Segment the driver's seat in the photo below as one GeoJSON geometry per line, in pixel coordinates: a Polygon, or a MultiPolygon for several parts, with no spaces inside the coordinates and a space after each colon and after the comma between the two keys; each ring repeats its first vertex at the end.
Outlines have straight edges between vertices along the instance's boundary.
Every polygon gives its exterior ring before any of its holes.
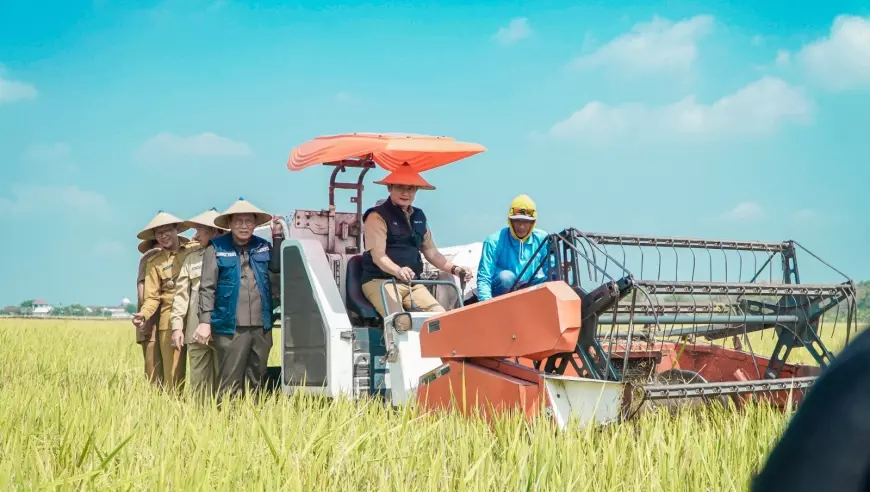
{"type": "Polygon", "coordinates": [[[367,324],[374,323],[379,326],[383,323],[380,315],[368,300],[364,296],[361,288],[362,284],[361,280],[362,276],[362,255],[354,255],[349,258],[347,262],[346,291],[346,299],[347,309],[360,317],[367,324]]]}

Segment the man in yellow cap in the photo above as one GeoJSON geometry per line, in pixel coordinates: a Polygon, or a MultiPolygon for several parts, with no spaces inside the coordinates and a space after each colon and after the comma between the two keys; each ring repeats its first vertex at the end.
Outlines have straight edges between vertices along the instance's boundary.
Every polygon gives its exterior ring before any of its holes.
{"type": "Polygon", "coordinates": [[[200,341],[194,336],[199,323],[198,311],[199,303],[199,292],[204,252],[211,240],[227,231],[227,229],[218,227],[214,222],[219,213],[213,208],[187,221],[184,225],[196,230],[193,240],[199,243],[202,247],[189,252],[181,266],[177,279],[171,313],[172,342],[175,347],[185,346],[187,350],[189,369],[189,385],[197,393],[210,394],[214,391],[219,369],[216,348],[200,341]]]}
{"type": "Polygon", "coordinates": [[[518,289],[547,281],[549,272],[547,257],[547,246],[540,246],[547,241],[548,233],[535,228],[537,217],[537,207],[528,195],[519,195],[511,202],[508,214],[508,226],[491,235],[484,241],[477,273],[477,301],[482,302],[508,292],[519,278],[518,289]],[[543,266],[536,274],[536,269],[543,262],[543,266]]]}
{"type": "Polygon", "coordinates": [[[160,314],[157,326],[157,343],[155,348],[162,367],[162,384],[181,390],[186,370],[185,352],[184,347],[173,347],[171,338],[170,317],[178,273],[187,253],[201,247],[197,242],[183,243],[178,234],[188,229],[181,220],[161,210],[137,236],[141,240],[155,240],[161,250],[146,262],[146,272],[144,288],[144,301],[138,312],[133,315],[133,324],[140,329],[156,312],[160,314]]]}
{"type": "MultiPolygon", "coordinates": [[[[362,292],[381,316],[385,316],[380,285],[393,279],[398,281],[395,286],[386,286],[387,303],[391,313],[411,309],[411,298],[415,307],[425,312],[441,312],[445,310],[421,283],[410,287],[409,283],[414,279],[419,279],[423,272],[423,256],[436,269],[471,280],[471,269],[454,265],[438,251],[427,223],[426,217],[422,210],[412,206],[418,189],[432,190],[436,189],[406,164],[376,183],[388,186],[389,196],[383,203],[367,210],[363,216],[366,251],[362,254],[362,292]]],[[[408,323],[403,317],[398,323],[408,323]]]]}
{"type": "Polygon", "coordinates": [[[194,333],[193,342],[204,344],[213,341],[219,360],[218,397],[220,401],[226,393],[234,394],[244,391],[246,385],[256,393],[262,386],[265,377],[269,353],[272,347],[273,307],[272,283],[276,275],[280,273],[280,255],[272,253],[274,249],[280,250],[283,235],[279,220],[241,198],[213,221],[217,227],[229,229],[230,233],[212,239],[203,256],[198,309],[199,324],[194,333]],[[271,221],[272,243],[254,234],[254,229],[271,221]]]}

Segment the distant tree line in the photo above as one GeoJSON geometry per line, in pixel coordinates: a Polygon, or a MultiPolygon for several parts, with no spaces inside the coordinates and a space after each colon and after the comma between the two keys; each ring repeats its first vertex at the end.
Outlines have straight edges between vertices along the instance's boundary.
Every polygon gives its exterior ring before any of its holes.
{"type": "MultiPolygon", "coordinates": [[[[103,308],[89,308],[80,304],[77,303],[66,306],[52,306],[50,316],[64,316],[111,317],[113,313],[103,308]]],[[[34,299],[22,301],[19,305],[20,311],[17,313],[12,313],[0,311],[0,314],[9,314],[32,315],[36,305],[34,299]]],[[[124,308],[127,313],[132,314],[136,312],[136,306],[132,304],[127,304],[124,308]]]]}

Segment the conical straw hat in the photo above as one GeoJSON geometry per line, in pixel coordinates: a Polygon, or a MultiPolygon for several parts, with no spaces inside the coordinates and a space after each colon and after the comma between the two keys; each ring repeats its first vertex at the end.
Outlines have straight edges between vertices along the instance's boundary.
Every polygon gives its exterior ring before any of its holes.
{"type": "Polygon", "coordinates": [[[185,226],[182,220],[170,214],[160,210],[158,213],[149,223],[137,236],[138,239],[143,240],[155,239],[154,230],[159,227],[167,225],[176,225],[179,233],[186,231],[186,230],[190,228],[185,226]]]}
{"type": "Polygon", "coordinates": [[[212,227],[221,230],[226,231],[229,229],[217,226],[214,221],[218,217],[219,213],[216,208],[212,208],[207,211],[200,214],[190,219],[183,224],[189,228],[194,228],[198,226],[203,226],[212,227]]]}
{"type": "Polygon", "coordinates": [[[231,215],[244,213],[253,214],[255,218],[255,228],[272,221],[272,215],[265,212],[240,197],[238,201],[236,202],[223,213],[214,219],[214,224],[220,228],[229,229],[231,215]]]}
{"type": "Polygon", "coordinates": [[[375,184],[392,185],[405,185],[417,187],[417,188],[427,190],[435,190],[435,187],[429,183],[417,172],[412,169],[405,163],[403,166],[398,168],[383,179],[379,181],[375,181],[375,184]]]}
{"type": "MultiPolygon", "coordinates": [[[[144,254],[151,250],[159,247],[155,239],[147,240],[140,242],[137,249],[140,253],[144,254]]],[[[179,240],[182,245],[186,244],[190,241],[187,237],[179,236],[179,240]]]]}

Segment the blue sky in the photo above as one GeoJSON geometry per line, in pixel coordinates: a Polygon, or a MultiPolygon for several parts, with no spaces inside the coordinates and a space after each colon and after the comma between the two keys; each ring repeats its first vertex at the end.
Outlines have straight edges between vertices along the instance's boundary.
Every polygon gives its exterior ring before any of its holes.
{"type": "MultiPolygon", "coordinates": [[[[5,0],[0,8],[0,227],[10,240],[2,241],[1,305],[41,296],[51,303],[115,303],[134,294],[137,232],[160,208],[186,218],[213,206],[223,209],[240,195],[275,214],[325,206],[328,169],[288,172],[284,165],[292,147],[318,135],[354,131],[410,132],[447,135],[487,146],[487,153],[428,173],[439,191],[420,193],[417,204],[428,211],[437,242],[443,246],[478,241],[504,224],[506,207],[514,195],[527,192],[537,201],[545,230],[572,226],[587,231],[769,240],[795,239],[857,280],[870,277],[870,263],[865,258],[870,236],[870,210],[867,199],[870,109],[870,6],[864,2],[728,2],[647,2],[643,7],[625,2],[368,2],[364,3],[200,1],[85,1],[41,2],[5,0]]],[[[383,196],[377,185],[368,185],[366,205],[383,196]]]]}

